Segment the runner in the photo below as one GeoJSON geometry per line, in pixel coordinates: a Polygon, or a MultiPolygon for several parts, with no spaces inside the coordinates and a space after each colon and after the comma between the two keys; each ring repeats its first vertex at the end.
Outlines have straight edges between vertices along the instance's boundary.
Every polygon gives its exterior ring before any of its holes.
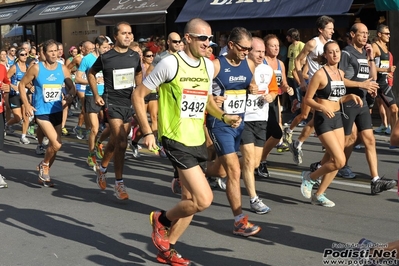
{"type": "Polygon", "coordinates": [[[88,81],[93,93],[95,104],[100,106],[104,106],[106,118],[110,127],[110,137],[106,147],[102,161],[96,166],[97,180],[97,184],[101,190],[105,190],[107,186],[106,179],[106,174],[108,165],[112,158],[114,159],[115,183],[115,194],[118,199],[125,200],[129,199],[123,180],[124,155],[127,145],[127,137],[130,131],[130,123],[133,115],[132,104],[132,93],[135,86],[141,84],[142,80],[142,75],[139,54],[128,48],[133,40],[133,34],[129,23],[125,22],[119,22],[114,27],[113,31],[115,40],[115,44],[114,48],[106,53],[99,56],[88,73],[88,81]],[[96,74],[102,70],[104,81],[104,93],[102,97],[98,93],[96,74]]]}
{"type": "MultiPolygon", "coordinates": [[[[73,131],[78,139],[84,139],[87,135],[88,125],[85,124],[86,128],[86,130],[83,129],[82,126],[85,121],[84,108],[83,108],[85,104],[84,100],[86,85],[78,84],[80,83],[75,82],[76,85],[77,95],[80,101],[81,107],[81,111],[79,115],[77,127],[76,125],[73,129],[73,131]]],[[[88,55],[89,53],[93,52],[94,48],[94,44],[90,41],[85,41],[82,45],[81,53],[74,57],[74,58],[70,64],[68,64],[68,69],[72,72],[76,66],[78,69],[84,56],[88,55]]]]}
{"type": "Polygon", "coordinates": [[[0,50],[0,64],[4,65],[5,66],[7,71],[8,71],[9,67],[7,59],[7,51],[5,49],[1,49],[3,50],[0,50]]]}
{"type": "Polygon", "coordinates": [[[29,144],[30,142],[26,136],[29,125],[29,119],[26,115],[25,106],[23,106],[21,100],[18,88],[18,85],[25,74],[27,69],[26,59],[28,55],[24,48],[20,48],[17,52],[17,57],[16,62],[8,71],[7,75],[11,82],[9,96],[9,103],[13,114],[13,118],[12,118],[5,123],[5,128],[8,133],[13,133],[12,125],[18,123],[22,120],[22,134],[20,140],[20,144],[29,144]]]}
{"type": "MultiPolygon", "coordinates": [[[[338,43],[335,41],[329,41],[324,46],[324,59],[320,63],[323,67],[315,73],[308,87],[304,100],[305,104],[315,110],[314,118],[315,128],[318,138],[326,149],[323,160],[322,166],[313,172],[305,171],[302,174],[301,194],[306,198],[311,199],[311,203],[327,207],[334,207],[336,204],[325,196],[325,192],[333,180],[339,170],[345,165],[344,142],[344,132],[341,111],[341,106],[344,102],[353,101],[357,104],[362,105],[362,101],[360,97],[354,94],[349,94],[345,95],[346,91],[343,80],[344,72],[338,69],[341,53],[338,43]],[[323,177],[316,193],[312,194],[312,188],[316,181],[319,177],[323,177]],[[316,100],[313,98],[316,94],[316,100]]],[[[346,114],[342,113],[345,119],[347,119],[346,114]]]]}
{"type": "MultiPolygon", "coordinates": [[[[68,67],[68,66],[78,54],[78,50],[75,46],[71,46],[69,50],[69,53],[70,57],[68,57],[65,63],[66,66],[68,67]]],[[[77,70],[76,66],[72,69],[71,70],[71,74],[74,75],[77,70]]]]}
{"type": "MultiPolygon", "coordinates": [[[[45,154],[45,146],[49,145],[48,144],[48,138],[44,136],[44,134],[42,130],[39,126],[37,126],[36,131],[36,135],[38,143],[35,150],[36,155],[41,155],[45,154]]],[[[37,61],[32,61],[31,64],[28,69],[34,65],[39,63],[40,62],[44,62],[46,59],[46,57],[44,53],[43,52],[43,43],[42,43],[38,45],[38,56],[39,56],[37,61]]],[[[31,91],[33,94],[34,90],[34,86],[31,91]]],[[[37,123],[34,119],[35,124],[37,124],[37,123]]]]}
{"type": "MultiPolygon", "coordinates": [[[[8,79],[6,67],[2,64],[0,64],[0,134],[0,150],[2,150],[4,145],[4,135],[3,133],[5,129],[4,120],[5,122],[4,111],[5,104],[4,97],[4,92],[8,92],[10,89],[10,80],[8,79]]],[[[0,174],[0,188],[6,188],[9,186],[8,185],[5,181],[5,177],[0,174]]]]}
{"type": "Polygon", "coordinates": [[[242,177],[248,193],[250,197],[250,210],[258,214],[263,214],[267,213],[271,210],[259,197],[256,192],[254,170],[260,163],[263,147],[266,140],[266,133],[270,104],[275,100],[278,94],[278,85],[275,73],[271,67],[263,63],[265,56],[265,44],[262,39],[253,36],[252,43],[252,49],[249,53],[248,58],[254,61],[256,67],[254,74],[255,81],[258,86],[258,95],[249,94],[247,100],[245,116],[245,125],[242,133],[240,150],[242,155],[240,162],[241,164],[242,177]]]}
{"type": "MultiPolygon", "coordinates": [[[[299,88],[299,84],[295,81],[293,73],[295,66],[295,60],[304,47],[305,45],[300,39],[300,34],[298,30],[294,28],[292,28],[287,31],[286,37],[287,41],[291,43],[289,47],[288,48],[288,52],[287,56],[289,60],[287,74],[287,82],[290,87],[295,88],[299,88]]],[[[300,91],[295,91],[295,95],[297,99],[298,98],[300,91]]]]}
{"type": "Polygon", "coordinates": [[[388,135],[391,133],[391,129],[393,129],[398,119],[398,107],[396,103],[396,99],[393,92],[393,88],[388,85],[387,77],[388,73],[392,73],[396,70],[396,66],[390,66],[389,57],[389,53],[387,45],[390,39],[390,32],[389,27],[381,23],[377,28],[377,41],[372,44],[374,53],[374,58],[376,59],[377,81],[379,88],[377,91],[378,95],[377,100],[378,105],[382,105],[385,110],[388,117],[389,125],[386,129],[380,129],[380,133],[383,132],[388,135]]]}
{"type": "MultiPolygon", "coordinates": [[[[101,106],[95,104],[91,88],[87,80],[82,77],[88,74],[89,70],[99,56],[109,50],[108,40],[104,37],[99,36],[95,40],[95,50],[83,58],[79,66],[76,76],[76,81],[81,84],[86,85],[85,94],[85,104],[84,109],[90,123],[90,134],[88,139],[88,143],[89,153],[86,161],[89,167],[95,169],[96,163],[96,153],[100,155],[101,159],[102,148],[101,142],[96,142],[96,137],[99,131],[99,114],[102,108],[101,106]]],[[[102,96],[104,91],[104,81],[102,72],[96,73],[97,88],[99,96],[102,96]]],[[[108,126],[103,132],[103,134],[108,134],[108,126]]]]}
{"type": "Polygon", "coordinates": [[[369,167],[371,178],[371,194],[375,194],[393,188],[396,184],[395,180],[380,178],[378,174],[378,167],[375,138],[373,133],[371,117],[365,94],[369,93],[374,98],[377,94],[378,84],[374,81],[377,77],[375,61],[372,45],[367,43],[369,34],[367,27],[361,23],[355,23],[350,30],[350,34],[352,38],[352,44],[344,48],[339,65],[339,68],[345,72],[345,85],[347,89],[347,94],[355,94],[362,98],[363,102],[362,108],[352,102],[344,103],[344,111],[349,118],[343,120],[345,135],[345,147],[346,163],[349,159],[355,142],[358,134],[359,134],[365,146],[366,157],[369,167]]]}
{"type": "MultiPolygon", "coordinates": [[[[302,73],[302,66],[307,62],[309,68],[308,73],[310,81],[316,71],[321,67],[317,60],[317,58],[323,54],[323,47],[326,42],[331,39],[334,32],[334,19],[327,16],[322,16],[317,19],[316,23],[319,35],[313,38],[306,43],[304,47],[295,60],[295,68],[301,81],[300,85],[303,95],[306,91],[307,87],[304,77],[304,73],[302,73]]],[[[293,130],[302,120],[306,120],[310,112],[311,108],[301,103],[301,114],[295,117],[289,128],[284,128],[283,135],[284,141],[290,144],[290,150],[293,155],[293,161],[299,166],[302,162],[302,144],[309,136],[313,130],[313,119],[304,127],[299,137],[296,141],[292,142],[292,134],[293,130]]]]}
{"type": "MultiPolygon", "coordinates": [[[[257,94],[257,87],[253,78],[253,74],[255,70],[255,65],[253,61],[245,58],[251,50],[252,38],[251,33],[244,28],[237,27],[232,30],[228,39],[228,50],[227,55],[221,56],[213,61],[215,68],[214,82],[217,84],[213,89],[213,94],[219,102],[223,102],[221,109],[228,114],[239,114],[243,119],[245,113],[247,94],[257,94]]],[[[244,123],[240,124],[238,128],[232,128],[220,121],[212,115],[208,114],[206,120],[207,127],[218,157],[215,161],[215,165],[221,164],[227,174],[227,178],[222,179],[226,181],[226,194],[235,219],[233,234],[244,236],[249,236],[257,234],[262,228],[247,221],[249,216],[243,214],[242,209],[240,179],[241,171],[237,153],[239,149],[241,134],[244,128],[244,123]]]]}
{"type": "Polygon", "coordinates": [[[22,102],[26,109],[26,115],[30,117],[34,115],[37,123],[49,140],[49,144],[46,151],[43,161],[38,165],[37,170],[39,170],[39,183],[46,187],[53,186],[50,176],[49,171],[54,162],[57,151],[62,147],[61,137],[62,107],[62,96],[61,89],[64,82],[69,93],[64,97],[68,104],[72,101],[76,93],[74,85],[70,77],[70,71],[64,66],[57,62],[57,43],[53,40],[48,40],[43,45],[43,52],[47,60],[36,64],[29,68],[25,75],[19,83],[19,91],[22,102]],[[27,84],[33,81],[35,88],[33,95],[32,105],[29,103],[25,89],[27,84]]]}
{"type": "Polygon", "coordinates": [[[8,66],[10,67],[15,63],[16,55],[17,48],[16,48],[12,46],[10,46],[8,50],[7,58],[8,66]]]}
{"type": "MultiPolygon", "coordinates": [[[[15,56],[17,47],[11,46],[8,48],[8,52],[6,57],[7,61],[8,69],[15,63],[16,56],[15,56]]],[[[11,118],[11,114],[12,114],[9,102],[9,92],[6,92],[5,90],[4,94],[6,111],[5,109],[5,115],[6,121],[10,120],[11,118]]]]}
{"type": "MultiPolygon", "coordinates": [[[[283,93],[286,92],[291,96],[294,94],[293,88],[288,85],[286,75],[285,66],[283,62],[277,58],[279,54],[279,40],[276,35],[272,34],[268,34],[264,39],[266,48],[266,52],[265,56],[264,63],[271,66],[275,74],[277,80],[278,90],[278,95],[272,104],[270,105],[274,112],[279,125],[282,131],[282,122],[281,111],[280,98],[283,93]]],[[[278,152],[282,152],[289,151],[289,145],[280,138],[278,142],[276,147],[278,152]]]]}
{"type": "Polygon", "coordinates": [[[153,71],[134,92],[134,105],[139,123],[144,135],[144,143],[150,149],[156,149],[158,144],[148,122],[144,99],[151,91],[159,87],[159,137],[162,141],[169,159],[178,170],[182,188],[182,194],[181,201],[173,208],[167,211],[155,211],[150,214],[150,220],[153,227],[152,240],[158,250],[157,261],[161,263],[175,265],[190,265],[190,261],[179,254],[175,248],[176,243],[189,225],[195,213],[205,210],[212,203],[213,195],[203,172],[207,157],[203,127],[205,110],[232,127],[237,127],[241,122],[241,118],[236,115],[228,115],[216,106],[211,95],[211,82],[213,75],[213,66],[211,61],[204,58],[209,42],[212,38],[211,29],[208,23],[198,18],[189,21],[184,29],[184,33],[187,43],[185,50],[165,58],[159,62],[153,71]]]}
{"type": "MultiPolygon", "coordinates": [[[[140,129],[139,131],[139,126],[135,119],[135,113],[134,115],[131,124],[131,128],[130,132],[128,136],[128,144],[132,152],[132,157],[135,158],[140,158],[141,156],[140,152],[139,151],[141,147],[138,143],[142,137],[142,134],[140,129]]],[[[135,51],[139,54],[140,58],[141,65],[142,65],[143,59],[143,51],[140,47],[139,43],[134,41],[130,44],[129,48],[135,51]]],[[[127,153],[129,151],[126,151],[126,155],[127,153]]],[[[143,48],[144,50],[147,48],[143,48]]]]}

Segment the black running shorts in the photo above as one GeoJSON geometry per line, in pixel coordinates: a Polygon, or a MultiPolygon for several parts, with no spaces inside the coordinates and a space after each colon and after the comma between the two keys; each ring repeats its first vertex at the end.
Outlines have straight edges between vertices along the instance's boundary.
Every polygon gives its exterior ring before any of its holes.
{"type": "Polygon", "coordinates": [[[162,145],[169,159],[174,167],[185,170],[199,165],[204,173],[206,168],[207,160],[207,148],[205,142],[199,146],[187,146],[181,143],[171,139],[162,136],[162,145]]]}

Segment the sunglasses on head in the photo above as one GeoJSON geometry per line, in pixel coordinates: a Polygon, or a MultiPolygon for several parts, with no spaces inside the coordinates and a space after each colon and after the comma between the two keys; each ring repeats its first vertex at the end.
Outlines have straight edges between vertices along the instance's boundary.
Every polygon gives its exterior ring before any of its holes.
{"type": "Polygon", "coordinates": [[[213,39],[213,35],[207,36],[209,35],[204,35],[192,33],[188,33],[189,35],[198,39],[201,41],[207,41],[205,40],[211,41],[213,39]]]}
{"type": "Polygon", "coordinates": [[[172,43],[176,44],[180,44],[181,42],[181,40],[172,40],[172,43]]]}
{"type": "Polygon", "coordinates": [[[236,46],[239,51],[244,52],[242,51],[246,51],[250,52],[252,49],[252,47],[245,47],[235,42],[233,42],[236,46]]]}
{"type": "Polygon", "coordinates": [[[145,55],[145,57],[150,58],[150,57],[154,57],[154,55],[152,54],[150,55],[145,55]]]}

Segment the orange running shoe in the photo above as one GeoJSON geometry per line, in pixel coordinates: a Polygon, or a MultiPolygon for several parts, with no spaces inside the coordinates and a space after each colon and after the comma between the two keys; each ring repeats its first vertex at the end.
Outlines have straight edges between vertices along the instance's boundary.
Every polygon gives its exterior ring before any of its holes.
{"type": "Polygon", "coordinates": [[[159,251],[164,252],[169,251],[170,247],[168,236],[169,234],[169,228],[165,226],[159,222],[159,218],[161,215],[161,211],[157,210],[159,211],[155,211],[151,212],[150,217],[150,222],[153,228],[152,236],[152,240],[155,246],[159,251]]]}
{"type": "Polygon", "coordinates": [[[187,266],[191,264],[191,261],[187,259],[182,257],[175,249],[170,249],[170,250],[162,252],[158,252],[157,259],[157,261],[164,264],[168,264],[174,266],[187,266]]]}
{"type": "Polygon", "coordinates": [[[96,181],[98,186],[101,190],[105,190],[107,186],[106,179],[106,172],[102,172],[100,169],[100,167],[97,163],[95,170],[96,169],[97,178],[96,181]]]}
{"type": "Polygon", "coordinates": [[[37,166],[37,169],[39,172],[38,180],[39,184],[40,184],[46,187],[53,187],[54,185],[51,181],[49,174],[49,168],[50,170],[49,164],[44,164],[43,161],[37,166]]]}
{"type": "Polygon", "coordinates": [[[129,197],[126,191],[126,189],[123,182],[117,182],[115,185],[115,193],[116,197],[120,200],[127,200],[129,197]]]}
{"type": "Polygon", "coordinates": [[[245,237],[254,235],[261,231],[261,227],[260,227],[249,222],[248,221],[248,216],[246,215],[239,221],[234,223],[234,227],[233,234],[238,235],[245,236],[245,237]]]}

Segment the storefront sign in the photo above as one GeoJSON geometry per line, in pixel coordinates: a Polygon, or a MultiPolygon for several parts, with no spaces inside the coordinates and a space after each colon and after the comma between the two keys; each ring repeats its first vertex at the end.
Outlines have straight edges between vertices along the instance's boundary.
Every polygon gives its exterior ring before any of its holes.
{"type": "Polygon", "coordinates": [[[209,4],[212,5],[229,5],[235,3],[233,4],[250,3],[256,2],[259,3],[270,2],[270,0],[212,0],[214,1],[209,4]]]}
{"type": "Polygon", "coordinates": [[[48,15],[58,13],[74,12],[78,7],[84,3],[84,1],[75,1],[75,2],[60,4],[55,4],[47,6],[39,15],[48,15]]]}
{"type": "Polygon", "coordinates": [[[7,10],[9,11],[1,12],[0,13],[0,21],[3,20],[8,19],[12,16],[17,13],[18,10],[7,10]]]}
{"type": "Polygon", "coordinates": [[[91,34],[94,35],[99,35],[98,31],[97,29],[94,29],[90,30],[79,30],[73,31],[72,30],[71,35],[78,36],[82,36],[80,35],[86,36],[91,34]]]}
{"type": "Polygon", "coordinates": [[[136,9],[151,8],[159,6],[155,3],[155,1],[134,0],[119,0],[119,5],[111,9],[114,11],[119,10],[127,10],[136,9]]]}
{"type": "MultiPolygon", "coordinates": [[[[32,1],[18,0],[5,0],[5,3],[10,3],[25,2],[32,2],[32,1]]],[[[3,1],[0,1],[1,4],[3,1]]]]}

